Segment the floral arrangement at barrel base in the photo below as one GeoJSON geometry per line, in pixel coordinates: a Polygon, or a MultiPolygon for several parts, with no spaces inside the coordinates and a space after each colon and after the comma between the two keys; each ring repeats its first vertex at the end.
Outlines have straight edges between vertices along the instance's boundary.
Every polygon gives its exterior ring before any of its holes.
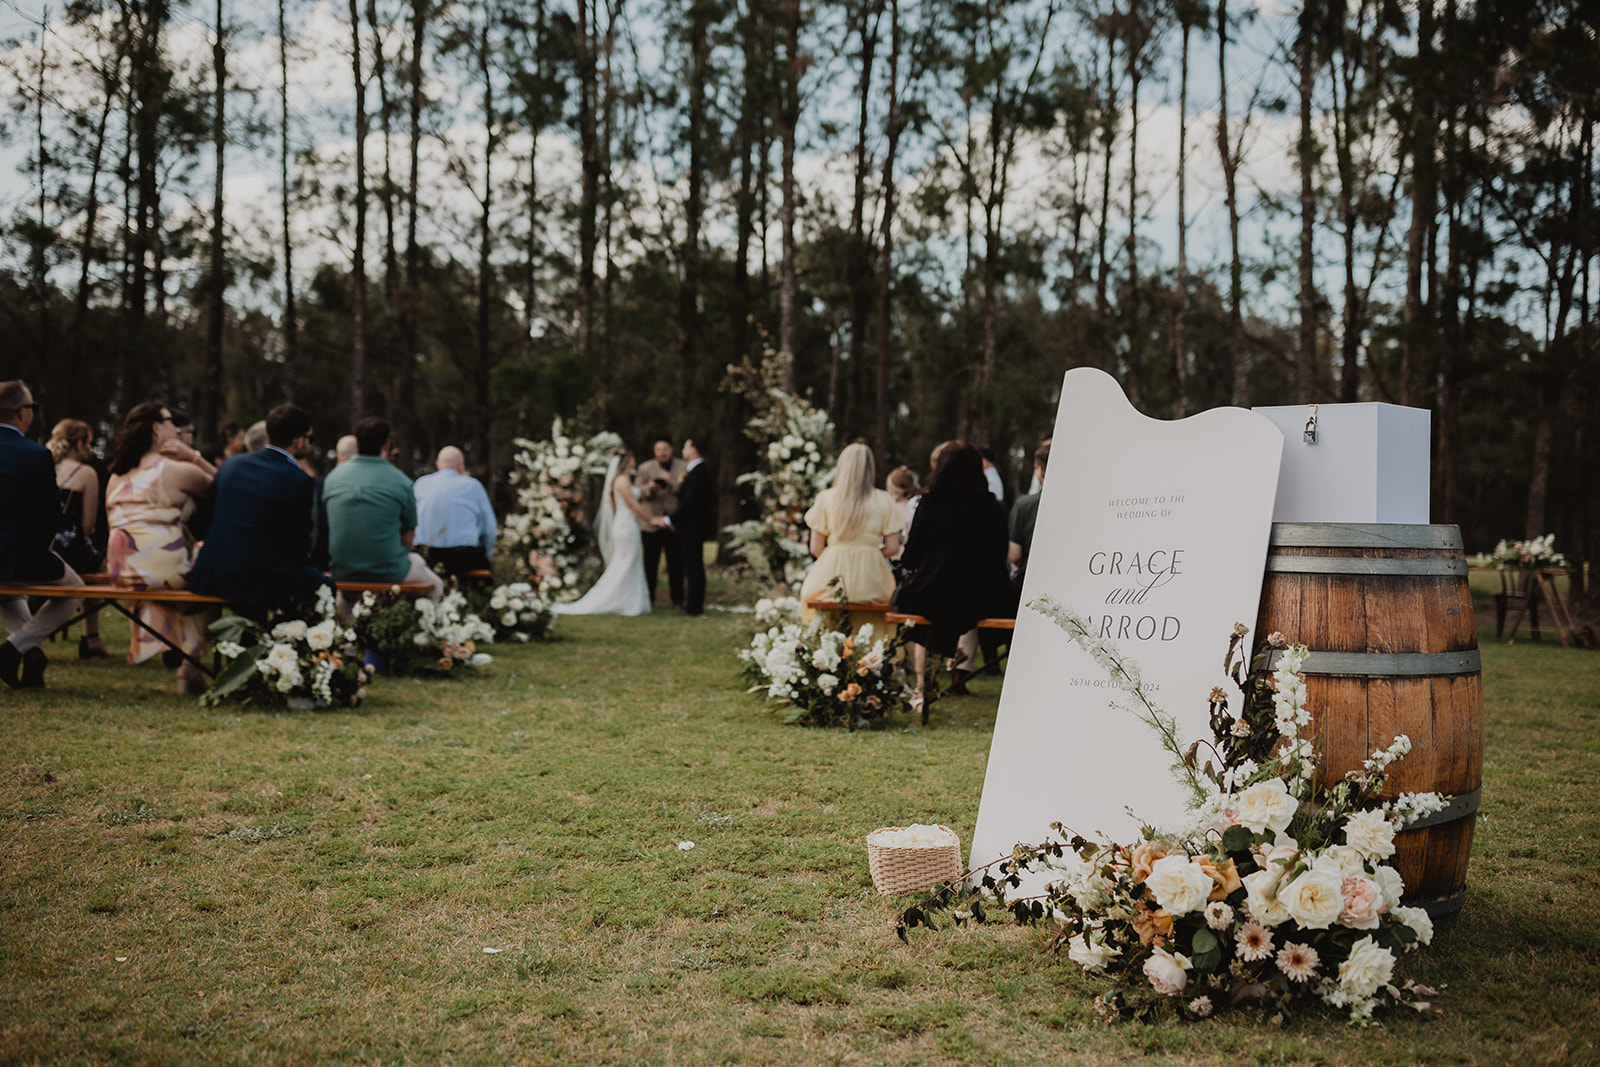
{"type": "Polygon", "coordinates": [[[210,625],[223,666],[212,688],[200,698],[203,704],[217,706],[227,701],[298,708],[356,707],[367,697],[365,686],[372,676],[353,644],[356,634],[335,619],[335,598],[331,588],[321,587],[312,603],[293,606],[270,615],[265,624],[230,612],[210,625]]]}
{"type": "Polygon", "coordinates": [[[375,659],[383,673],[400,676],[429,672],[452,674],[462,669],[488,666],[493,657],[478,650],[478,645],[493,643],[496,631],[467,608],[466,598],[459,591],[446,594],[437,605],[427,597],[410,598],[396,592],[378,594],[367,591],[352,609],[356,641],[375,659]]]}
{"type": "Polygon", "coordinates": [[[613,452],[623,443],[617,433],[601,432],[581,441],[566,434],[561,419],[555,419],[549,440],[516,439],[511,478],[518,504],[502,523],[499,546],[529,570],[531,577],[548,599],[567,601],[576,599],[598,574],[600,563],[588,550],[594,536],[589,525],[593,506],[587,501],[587,479],[603,477],[613,452]]]}
{"type": "Polygon", "coordinates": [[[913,694],[900,661],[901,636],[874,640],[873,626],[864,623],[855,633],[823,627],[820,616],[808,625],[788,621],[757,633],[748,648],[739,651],[743,675],[752,683],[749,692],[762,692],[789,707],[783,722],[820,726],[842,726],[851,730],[879,725],[890,715],[905,711],[913,694]]]}
{"type": "Polygon", "coordinates": [[[1224,668],[1242,696],[1236,715],[1223,688],[1210,693],[1211,738],[1185,747],[1177,739],[1177,723],[1149,699],[1135,664],[1094,634],[1092,625],[1046,596],[1030,603],[1072,635],[1133,699],[1125,707],[1157,731],[1194,799],[1187,825],[1166,833],[1145,826],[1140,840],[1129,844],[1088,840],[1055,823],[1060,840],[1018,846],[1011,855],[970,874],[964,891],[949,885],[900,916],[899,936],[950,909],[957,923],[986,920],[985,899],[1021,923],[1058,923],[1048,947],[1111,984],[1095,1002],[1105,1018],[1143,1018],[1164,1010],[1190,1020],[1227,1009],[1255,1007],[1281,1019],[1307,1005],[1332,1005],[1364,1024],[1378,1008],[1428,1009],[1435,991],[1396,976],[1399,957],[1431,942],[1434,927],[1425,909],[1402,906],[1403,878],[1389,863],[1398,829],[1444,806],[1438,794],[1405,794],[1391,803],[1379,799],[1389,768],[1411,748],[1404,734],[1331,786],[1316,785],[1317,747],[1311,738],[1302,666],[1307,650],[1273,633],[1245,672],[1242,650],[1246,627],[1235,627],[1224,668]],[[1050,872],[1043,896],[1014,897],[1023,870],[1050,872]]]}
{"type": "Polygon", "coordinates": [[[554,626],[556,618],[550,602],[541,595],[538,588],[528,582],[515,582],[498,586],[487,592],[471,591],[467,599],[472,612],[493,628],[495,643],[524,642],[548,638],[554,626]]]}
{"type": "Polygon", "coordinates": [[[834,459],[832,445],[835,429],[827,413],[777,387],[780,359],[769,349],[759,370],[747,364],[730,368],[729,388],[742,392],[755,413],[745,427],[746,436],[757,446],[762,468],[739,475],[737,484],[750,487],[759,517],[725,527],[730,550],[747,565],[797,589],[812,564],[803,516],[820,491],[830,484],[834,459]]]}
{"type": "Polygon", "coordinates": [[[1566,557],[1553,549],[1554,534],[1547,534],[1526,540],[1509,541],[1502,539],[1497,543],[1493,552],[1488,558],[1487,565],[1503,568],[1536,569],[1562,568],[1567,565],[1566,557]]]}

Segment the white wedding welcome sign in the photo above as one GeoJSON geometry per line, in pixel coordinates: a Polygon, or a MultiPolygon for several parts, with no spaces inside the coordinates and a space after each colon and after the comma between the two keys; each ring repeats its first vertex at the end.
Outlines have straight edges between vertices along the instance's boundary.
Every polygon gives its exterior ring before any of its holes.
{"type": "Polygon", "coordinates": [[[1234,622],[1253,626],[1258,606],[1284,437],[1267,418],[1240,408],[1214,409],[1174,423],[1147,418],[1131,407],[1114,378],[1098,370],[1078,367],[1065,375],[1052,447],[970,855],[974,868],[1007,855],[1015,844],[1044,842],[1057,820],[1074,832],[1132,841],[1141,821],[1164,827],[1180,821],[1187,798],[1169,770],[1173,758],[1134,713],[1108,706],[1122,697],[1106,674],[1060,627],[1025,604],[1046,593],[1093,624],[1094,630],[1139,665],[1147,692],[1176,720],[1185,741],[1208,737],[1207,695],[1224,680],[1222,661],[1234,622]]]}

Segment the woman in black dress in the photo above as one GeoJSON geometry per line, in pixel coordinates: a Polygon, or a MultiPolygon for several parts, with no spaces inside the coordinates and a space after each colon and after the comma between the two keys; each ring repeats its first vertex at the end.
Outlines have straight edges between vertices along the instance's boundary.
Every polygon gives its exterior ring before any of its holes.
{"type": "MultiPolygon", "coordinates": [[[[101,510],[101,481],[95,467],[91,465],[93,437],[89,424],[75,419],[62,419],[53,429],[47,445],[56,462],[56,477],[60,499],[60,517],[52,548],[81,576],[102,570],[103,550],[96,542],[101,510]]],[[[84,633],[79,642],[79,658],[106,658],[110,654],[99,635],[97,601],[85,601],[84,633]]]]}
{"type": "Polygon", "coordinates": [[[909,574],[894,598],[895,610],[929,618],[931,625],[911,627],[906,638],[917,646],[914,656],[919,688],[912,704],[920,708],[925,700],[921,689],[926,650],[947,657],[959,654],[952,691],[959,691],[975,664],[975,625],[982,618],[1015,616],[1016,608],[1006,566],[1008,536],[1005,510],[989,491],[978,450],[964,443],[952,443],[943,449],[919,503],[901,560],[909,574]]]}

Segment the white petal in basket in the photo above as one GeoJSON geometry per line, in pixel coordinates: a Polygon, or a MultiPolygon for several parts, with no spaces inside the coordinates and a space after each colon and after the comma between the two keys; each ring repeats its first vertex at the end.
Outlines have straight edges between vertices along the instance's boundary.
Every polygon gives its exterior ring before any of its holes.
{"type": "Polygon", "coordinates": [[[930,826],[914,825],[910,827],[889,827],[876,830],[867,836],[869,866],[874,886],[881,895],[925,892],[944,882],[957,882],[962,876],[960,841],[954,831],[943,825],[930,826]]]}

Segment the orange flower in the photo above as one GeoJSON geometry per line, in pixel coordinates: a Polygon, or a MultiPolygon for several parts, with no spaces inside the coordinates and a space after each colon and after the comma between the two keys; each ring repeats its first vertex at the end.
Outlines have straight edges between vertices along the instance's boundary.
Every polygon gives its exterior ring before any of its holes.
{"type": "Polygon", "coordinates": [[[1155,862],[1163,857],[1183,850],[1177,843],[1164,840],[1145,841],[1133,849],[1131,857],[1131,879],[1136,884],[1142,883],[1149,874],[1155,862]]]}
{"type": "Polygon", "coordinates": [[[847,637],[844,642],[841,651],[842,656],[847,658],[852,655],[854,647],[854,641],[852,637],[847,637]]]}
{"type": "Polygon", "coordinates": [[[1199,857],[1198,862],[1202,869],[1214,882],[1214,886],[1208,898],[1211,902],[1225,900],[1232,892],[1242,887],[1242,880],[1237,872],[1236,866],[1230,858],[1220,868],[1208,857],[1199,857]]]}
{"type": "Polygon", "coordinates": [[[438,665],[441,670],[449,670],[454,666],[454,661],[450,658],[446,656],[439,658],[438,665]]]}
{"type": "Polygon", "coordinates": [[[862,691],[861,685],[852,683],[841,692],[841,698],[846,702],[853,701],[862,691]]]}
{"type": "Polygon", "coordinates": [[[1152,910],[1143,910],[1132,920],[1132,924],[1144,945],[1148,945],[1158,937],[1169,937],[1173,931],[1173,919],[1165,910],[1157,908],[1152,910]]]}

